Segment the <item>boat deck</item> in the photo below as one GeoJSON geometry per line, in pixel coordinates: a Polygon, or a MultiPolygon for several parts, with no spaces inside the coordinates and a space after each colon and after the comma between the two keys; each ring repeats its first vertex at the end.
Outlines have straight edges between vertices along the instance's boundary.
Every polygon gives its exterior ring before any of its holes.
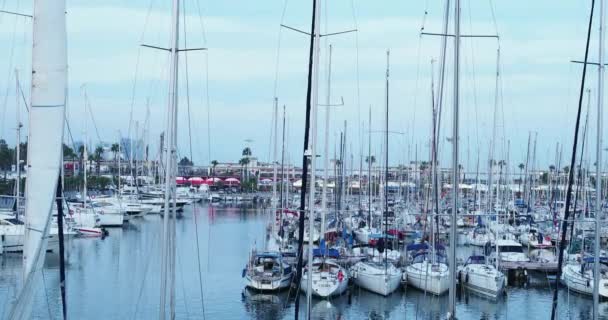
{"type": "Polygon", "coordinates": [[[501,262],[499,266],[503,270],[517,270],[519,269],[532,271],[546,272],[550,273],[557,272],[558,268],[557,262],[548,262],[550,263],[544,262],[501,262]]]}

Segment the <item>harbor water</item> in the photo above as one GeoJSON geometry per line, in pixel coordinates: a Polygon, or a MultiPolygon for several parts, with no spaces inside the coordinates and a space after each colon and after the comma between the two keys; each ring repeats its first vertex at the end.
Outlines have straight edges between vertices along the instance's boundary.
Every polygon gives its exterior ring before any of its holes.
{"type": "MultiPolygon", "coordinates": [[[[278,294],[258,293],[245,290],[241,275],[252,245],[263,248],[270,210],[248,206],[214,206],[196,204],[186,207],[182,218],[176,222],[177,248],[175,280],[176,290],[176,315],[178,319],[294,319],[293,292],[284,291],[278,294]]],[[[103,238],[73,238],[67,244],[67,298],[69,319],[153,319],[158,317],[160,282],[160,260],[161,216],[149,215],[143,218],[133,220],[123,228],[109,229],[109,236],[103,238]]],[[[383,297],[352,286],[348,294],[328,300],[313,299],[312,319],[443,319],[447,311],[447,295],[438,297],[410,288],[399,290],[388,297],[383,297]]],[[[534,274],[528,284],[509,286],[506,295],[494,301],[461,291],[457,297],[457,319],[550,319],[553,283],[543,274],[534,274]]],[[[38,287],[33,308],[33,319],[59,319],[61,315],[61,300],[59,286],[59,260],[57,254],[49,253],[46,258],[44,271],[37,281],[38,287]]],[[[0,257],[0,316],[6,318],[21,282],[21,255],[7,254],[0,257]]],[[[592,299],[561,288],[559,298],[559,319],[592,319],[592,299]]],[[[600,314],[603,319],[608,319],[608,302],[601,302],[600,314]]],[[[302,317],[307,310],[305,296],[300,294],[302,317]]]]}

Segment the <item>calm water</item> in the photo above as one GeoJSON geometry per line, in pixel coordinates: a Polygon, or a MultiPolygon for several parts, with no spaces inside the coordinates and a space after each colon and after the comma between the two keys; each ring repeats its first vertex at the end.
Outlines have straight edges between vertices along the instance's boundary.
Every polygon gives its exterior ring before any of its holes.
{"type": "MultiPolygon", "coordinates": [[[[287,301],[287,292],[274,295],[253,293],[243,290],[241,272],[254,240],[260,248],[264,241],[264,232],[268,217],[265,210],[240,207],[209,207],[203,206],[186,207],[183,219],[177,221],[177,259],[176,266],[177,318],[182,319],[255,319],[293,319],[294,310],[293,301],[287,301]],[[203,307],[200,294],[196,238],[198,234],[199,243],[204,301],[203,307]]],[[[67,288],[69,317],[73,319],[158,319],[160,259],[160,216],[149,216],[134,222],[126,229],[110,229],[110,236],[104,239],[73,239],[68,243],[67,288]]],[[[442,319],[447,307],[447,295],[438,298],[429,296],[412,288],[396,292],[387,299],[354,287],[350,301],[347,295],[330,300],[314,300],[312,311],[314,319],[442,319]]],[[[507,296],[495,302],[467,294],[458,295],[458,319],[550,319],[551,295],[546,278],[537,275],[528,287],[509,287],[507,296]]],[[[47,255],[44,274],[38,279],[39,287],[36,297],[33,315],[38,319],[59,319],[61,314],[58,280],[58,257],[52,253],[47,255]]],[[[7,255],[0,258],[0,315],[6,316],[20,283],[20,255],[7,255]]],[[[560,319],[590,319],[592,305],[591,299],[561,290],[560,296],[560,319]]],[[[604,319],[608,319],[608,303],[602,303],[600,308],[604,319]]]]}

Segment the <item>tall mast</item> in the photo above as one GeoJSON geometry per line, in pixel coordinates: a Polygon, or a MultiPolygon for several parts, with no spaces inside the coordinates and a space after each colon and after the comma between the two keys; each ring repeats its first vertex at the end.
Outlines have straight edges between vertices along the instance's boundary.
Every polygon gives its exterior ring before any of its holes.
{"type": "MultiPolygon", "coordinates": [[[[283,208],[288,207],[284,203],[284,199],[285,187],[285,174],[284,170],[285,160],[285,104],[283,107],[282,130],[282,143],[281,166],[281,190],[279,206],[280,211],[279,224],[279,235],[282,241],[283,234],[282,230],[283,226],[283,208]]],[[[276,180],[275,183],[276,185],[276,180]]]]}
{"type": "MultiPolygon", "coordinates": [[[[384,184],[385,190],[384,199],[384,203],[385,231],[384,229],[385,246],[386,248],[388,239],[387,237],[388,229],[388,193],[389,171],[388,149],[389,119],[389,80],[390,52],[391,51],[387,50],[386,55],[386,78],[385,82],[386,88],[385,97],[386,101],[385,118],[385,179],[384,184]]],[[[385,247],[384,251],[385,253],[385,275],[387,274],[388,262],[388,251],[385,247]]]]}
{"type": "Polygon", "coordinates": [[[86,213],[87,203],[87,184],[88,150],[88,124],[87,101],[87,96],[85,88],[84,95],[85,98],[84,103],[85,116],[84,121],[84,133],[83,156],[83,174],[84,172],[83,181],[83,195],[84,205],[83,209],[86,213]]]}
{"type": "MultiPolygon", "coordinates": [[[[317,70],[314,63],[318,61],[318,52],[315,51],[318,46],[319,17],[320,5],[317,4],[317,0],[312,0],[312,17],[310,37],[309,58],[307,86],[306,111],[302,164],[302,182],[299,211],[298,250],[298,257],[296,283],[299,287],[303,270],[303,246],[306,200],[306,188],[308,176],[309,137],[311,132],[315,132],[311,128],[311,119],[317,106],[317,99],[312,97],[317,96],[317,90],[313,93],[313,87],[316,83],[315,74],[317,70]]],[[[299,311],[300,299],[296,297],[294,315],[296,320],[299,318],[299,311]]],[[[311,299],[307,297],[308,305],[308,316],[310,319],[311,299]]],[[[312,171],[311,177],[314,177],[314,166],[311,171],[312,171]]],[[[314,158],[310,157],[311,163],[314,164],[314,158]]],[[[310,205],[315,205],[313,201],[310,205]]],[[[312,254],[309,250],[309,256],[312,254]]]]}
{"type": "Polygon", "coordinates": [[[176,154],[176,140],[178,97],[177,91],[178,87],[178,69],[179,13],[179,0],[173,0],[172,13],[172,25],[170,49],[170,70],[169,93],[169,100],[167,116],[167,145],[165,153],[165,188],[164,211],[162,232],[161,253],[161,277],[160,310],[159,319],[164,320],[166,315],[167,282],[169,281],[170,315],[170,319],[175,319],[175,291],[173,278],[175,273],[174,265],[175,245],[174,237],[175,219],[175,192],[176,184],[175,180],[176,154]],[[168,279],[168,274],[167,270],[171,268],[172,278],[168,279]],[[170,204],[173,199],[173,205],[170,204]],[[170,224],[170,218],[173,218],[170,224]]]}
{"type": "MultiPolygon", "coordinates": [[[[500,48],[497,49],[496,72],[495,87],[494,108],[493,115],[492,138],[490,144],[489,169],[488,184],[488,188],[487,209],[488,213],[492,212],[494,208],[493,203],[494,196],[493,195],[493,164],[495,160],[494,155],[496,140],[497,121],[499,96],[499,76],[500,54],[500,48]]],[[[501,187],[498,184],[498,188],[501,187]]],[[[498,195],[498,189],[497,190],[498,195]]]]}
{"type": "Polygon", "coordinates": [[[458,207],[458,176],[459,178],[458,167],[459,123],[459,97],[460,65],[460,0],[455,0],[454,43],[454,84],[453,95],[454,93],[453,126],[452,142],[453,144],[453,182],[452,194],[453,200],[452,217],[450,227],[450,249],[449,260],[450,277],[449,300],[449,311],[448,318],[452,319],[456,318],[456,232],[456,226],[458,207]]]}
{"type": "Polygon", "coordinates": [[[368,201],[368,222],[367,226],[371,233],[372,200],[372,165],[371,142],[371,106],[369,107],[368,122],[368,178],[368,190],[369,194],[368,201]]]}
{"type": "Polygon", "coordinates": [[[17,221],[19,218],[20,194],[21,175],[20,164],[21,159],[20,158],[21,131],[22,126],[21,122],[20,109],[20,88],[18,72],[19,71],[15,70],[16,86],[16,123],[17,125],[16,130],[16,178],[15,182],[16,192],[16,215],[17,221]]]}
{"type": "MultiPolygon", "coordinates": [[[[311,125],[310,129],[312,136],[311,142],[309,147],[310,157],[310,165],[311,171],[310,178],[309,209],[309,232],[308,255],[308,274],[307,307],[307,317],[311,319],[312,303],[312,271],[314,238],[315,206],[316,169],[316,161],[317,127],[318,93],[318,87],[319,75],[318,77],[320,48],[319,44],[320,36],[320,10],[321,6],[319,4],[316,8],[315,20],[316,18],[315,27],[313,34],[314,38],[313,45],[314,58],[313,63],[313,88],[311,118],[311,125]]],[[[302,187],[305,188],[304,184],[302,187]]]]}
{"type": "Polygon", "coordinates": [[[596,172],[595,187],[596,191],[595,206],[595,218],[596,224],[595,228],[594,263],[594,281],[593,300],[594,304],[593,315],[593,319],[597,320],[599,316],[599,280],[600,268],[599,264],[600,246],[600,218],[602,197],[601,182],[602,158],[601,154],[603,145],[602,141],[603,125],[603,103],[604,81],[604,54],[605,36],[604,32],[605,16],[604,0],[600,0],[599,9],[600,9],[599,34],[599,48],[598,71],[598,91],[597,132],[596,159],[596,172]]]}
{"type": "Polygon", "coordinates": [[[272,197],[271,203],[272,213],[271,215],[273,220],[272,223],[272,229],[274,234],[276,225],[277,203],[277,177],[278,173],[277,162],[277,149],[278,127],[278,99],[276,96],[274,99],[273,113],[274,125],[273,150],[273,157],[272,161],[273,171],[272,197]]]}
{"type": "Polygon", "coordinates": [[[325,240],[325,229],[327,209],[327,189],[328,177],[329,155],[329,132],[330,116],[331,82],[332,46],[330,43],[329,47],[327,84],[326,101],[326,109],[325,130],[325,134],[324,159],[323,178],[322,201],[322,210],[321,231],[321,235],[325,240]]]}

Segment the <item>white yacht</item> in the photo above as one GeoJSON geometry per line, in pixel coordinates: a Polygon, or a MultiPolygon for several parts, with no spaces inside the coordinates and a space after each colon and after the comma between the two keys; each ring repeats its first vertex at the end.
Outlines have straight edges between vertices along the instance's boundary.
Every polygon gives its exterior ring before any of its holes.
{"type": "Polygon", "coordinates": [[[495,298],[503,292],[505,285],[505,275],[501,272],[493,265],[487,263],[484,256],[470,256],[464,265],[459,269],[458,274],[460,283],[467,289],[478,294],[493,298],[495,298]]]}
{"type": "Polygon", "coordinates": [[[401,270],[396,267],[393,263],[389,262],[359,261],[351,269],[351,275],[356,285],[367,290],[384,296],[388,296],[398,288],[401,282],[403,274],[401,270]]]}
{"type": "MultiPolygon", "coordinates": [[[[561,278],[561,283],[568,287],[571,290],[583,294],[592,295],[594,290],[594,276],[593,272],[594,266],[594,257],[587,257],[580,263],[571,263],[564,266],[561,278]]],[[[599,294],[601,298],[608,298],[608,268],[606,259],[600,258],[600,264],[599,294]]]]}
{"type": "Polygon", "coordinates": [[[313,260],[312,269],[312,273],[307,269],[303,271],[300,288],[304,293],[308,292],[308,278],[311,273],[312,275],[312,294],[319,297],[324,298],[341,295],[347,289],[348,283],[348,274],[344,268],[338,264],[336,260],[322,257],[313,260]]]}
{"type": "Polygon", "coordinates": [[[426,247],[426,244],[416,244],[408,246],[408,251],[417,251],[413,255],[412,262],[405,269],[405,281],[409,284],[420,290],[437,295],[441,295],[448,291],[449,287],[449,271],[445,256],[437,251],[433,256],[426,247]]]}
{"type": "Polygon", "coordinates": [[[243,271],[242,277],[244,278],[245,286],[252,289],[263,291],[277,291],[289,287],[293,274],[292,267],[284,261],[280,252],[264,252],[258,254],[253,250],[248,263],[243,271]]]}

